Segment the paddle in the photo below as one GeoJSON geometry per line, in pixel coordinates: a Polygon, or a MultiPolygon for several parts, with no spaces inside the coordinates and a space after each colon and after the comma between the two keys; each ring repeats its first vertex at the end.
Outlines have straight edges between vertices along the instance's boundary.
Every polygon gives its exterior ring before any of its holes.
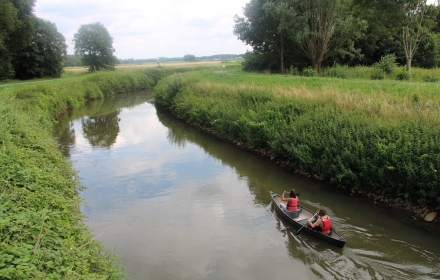
{"type": "Polygon", "coordinates": [[[304,227],[305,226],[306,226],[308,221],[312,220],[317,214],[316,212],[309,220],[305,222],[305,223],[300,229],[296,231],[296,234],[297,236],[304,227]]]}

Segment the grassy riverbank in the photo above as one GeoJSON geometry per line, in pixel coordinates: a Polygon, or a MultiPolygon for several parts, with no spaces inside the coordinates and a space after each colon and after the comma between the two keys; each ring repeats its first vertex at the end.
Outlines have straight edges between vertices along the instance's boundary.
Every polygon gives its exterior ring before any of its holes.
{"type": "Polygon", "coordinates": [[[175,69],[169,70],[152,69],[134,73],[112,72],[84,75],[73,79],[52,81],[43,83],[0,87],[0,179],[0,279],[120,279],[124,274],[115,257],[95,240],[97,233],[92,235],[83,223],[83,217],[78,208],[80,201],[78,192],[82,187],[69,162],[63,157],[51,135],[52,127],[58,117],[70,108],[79,107],[88,99],[94,99],[123,92],[128,92],[153,87],[157,81],[163,77],[179,70],[175,69]]]}
{"type": "Polygon", "coordinates": [[[244,144],[269,156],[275,160],[279,160],[318,179],[327,181],[336,186],[347,188],[354,192],[364,191],[382,197],[401,197],[411,207],[418,205],[427,205],[433,208],[440,204],[440,152],[440,99],[438,83],[420,83],[386,80],[381,81],[334,79],[328,78],[234,73],[230,75],[217,75],[202,71],[196,73],[172,76],[162,80],[155,89],[155,99],[159,104],[172,110],[185,119],[208,128],[221,136],[244,144]]]}

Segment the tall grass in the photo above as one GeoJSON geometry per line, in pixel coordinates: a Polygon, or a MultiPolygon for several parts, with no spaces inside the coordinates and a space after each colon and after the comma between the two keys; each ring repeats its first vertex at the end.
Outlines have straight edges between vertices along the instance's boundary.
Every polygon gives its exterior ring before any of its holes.
{"type": "Polygon", "coordinates": [[[440,178],[436,170],[440,169],[440,145],[438,133],[440,128],[438,85],[433,84],[390,81],[359,81],[313,77],[295,77],[247,74],[226,75],[213,75],[202,71],[188,75],[176,75],[161,81],[155,89],[155,97],[158,104],[170,108],[185,118],[211,128],[231,139],[238,139],[255,148],[267,150],[272,157],[293,163],[300,169],[339,186],[347,186],[354,191],[360,189],[382,194],[399,195],[433,205],[440,202],[440,178]]]}

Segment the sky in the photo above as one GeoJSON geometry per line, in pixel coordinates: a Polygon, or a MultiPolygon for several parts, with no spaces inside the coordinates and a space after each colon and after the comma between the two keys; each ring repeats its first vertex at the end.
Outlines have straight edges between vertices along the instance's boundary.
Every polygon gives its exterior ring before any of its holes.
{"type": "Polygon", "coordinates": [[[53,22],[64,36],[68,45],[68,54],[73,54],[74,48],[73,37],[81,25],[99,22],[105,26],[113,38],[113,45],[116,57],[123,59],[142,59],[164,57],[182,57],[187,54],[191,54],[197,57],[222,54],[241,54],[253,49],[242,42],[233,34],[234,20],[234,15],[243,16],[243,8],[249,0],[154,0],[37,0],[34,11],[36,16],[53,22]]]}

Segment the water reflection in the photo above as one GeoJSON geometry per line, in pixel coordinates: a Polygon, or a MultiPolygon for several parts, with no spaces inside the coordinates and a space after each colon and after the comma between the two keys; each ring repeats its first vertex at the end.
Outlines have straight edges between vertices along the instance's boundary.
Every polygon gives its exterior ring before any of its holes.
{"type": "Polygon", "coordinates": [[[115,143],[119,132],[119,123],[120,119],[119,116],[120,110],[117,110],[114,112],[106,115],[86,118],[81,119],[82,127],[84,136],[89,142],[92,146],[101,147],[109,147],[115,143]]]}
{"type": "Polygon", "coordinates": [[[440,267],[436,260],[440,255],[440,241],[422,230],[408,226],[389,210],[377,208],[359,199],[348,196],[317,182],[298,177],[262,158],[204,133],[145,102],[150,100],[148,95],[121,95],[106,101],[98,101],[69,114],[59,125],[59,130],[55,134],[66,147],[69,155],[83,182],[88,188],[82,193],[85,203],[81,209],[88,218],[87,222],[106,246],[121,256],[131,279],[257,279],[280,278],[311,279],[423,279],[439,277],[440,267]],[[295,235],[270,207],[270,190],[280,193],[294,187],[300,192],[300,203],[310,209],[326,207],[336,228],[347,240],[346,247],[340,249],[306,234],[295,235]],[[83,119],[98,120],[85,129],[83,119]],[[108,143],[103,140],[105,135],[113,135],[108,143]],[[92,127],[98,123],[105,128],[92,127]],[[110,116],[107,120],[102,116],[110,116]]]}
{"type": "Polygon", "coordinates": [[[73,120],[81,120],[81,129],[85,137],[93,147],[109,147],[114,144],[119,133],[119,124],[120,120],[119,115],[122,108],[131,109],[138,105],[152,100],[151,91],[143,91],[138,93],[114,95],[103,99],[94,100],[86,102],[83,106],[74,110],[70,110],[59,118],[57,123],[54,128],[54,136],[61,145],[63,153],[66,157],[70,157],[70,150],[75,144],[76,135],[73,120]]]}

